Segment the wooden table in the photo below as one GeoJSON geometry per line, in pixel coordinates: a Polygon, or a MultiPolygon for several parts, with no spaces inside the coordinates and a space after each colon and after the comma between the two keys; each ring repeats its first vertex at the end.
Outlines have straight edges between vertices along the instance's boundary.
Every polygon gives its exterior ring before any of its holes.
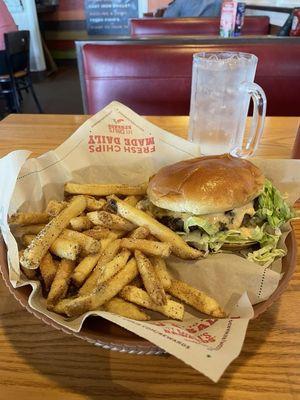
{"type": "MultiPolygon", "coordinates": [[[[250,322],[244,346],[240,357],[230,365],[218,384],[214,384],[202,375],[171,356],[138,356],[112,352],[95,347],[77,339],[66,335],[44,324],[25,311],[14,299],[0,279],[0,350],[0,399],[31,400],[128,399],[132,400],[155,399],[191,399],[206,400],[211,399],[250,400],[265,399],[291,400],[300,399],[300,320],[299,316],[300,304],[300,259],[298,254],[298,268],[287,290],[271,308],[258,319],[250,322]]],[[[0,123],[0,156],[15,149],[25,148],[33,150],[34,155],[40,154],[58,145],[82,123],[86,120],[87,116],[39,115],[11,115],[0,123]]],[[[265,134],[258,153],[259,156],[289,158],[292,146],[299,123],[299,118],[267,118],[265,134]]],[[[158,125],[182,136],[186,133],[187,117],[152,117],[148,118],[158,125]]],[[[294,223],[299,249],[300,237],[300,223],[294,223]]]]}

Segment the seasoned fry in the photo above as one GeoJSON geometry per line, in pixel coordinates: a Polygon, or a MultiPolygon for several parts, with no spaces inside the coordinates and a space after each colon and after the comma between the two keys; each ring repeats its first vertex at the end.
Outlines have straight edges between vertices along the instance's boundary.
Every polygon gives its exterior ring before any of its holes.
{"type": "Polygon", "coordinates": [[[78,316],[87,311],[98,309],[102,305],[110,300],[114,297],[129,283],[138,275],[138,272],[135,259],[133,257],[121,270],[108,281],[106,282],[97,290],[94,293],[78,297],[67,303],[64,308],[64,312],[67,316],[72,317],[78,316]]]}
{"type": "Polygon", "coordinates": [[[46,212],[49,216],[54,217],[57,215],[66,207],[68,203],[65,201],[50,200],[46,208],[46,212]]]}
{"type": "Polygon", "coordinates": [[[128,301],[148,309],[151,310],[156,311],[170,318],[178,320],[183,320],[184,313],[184,309],[183,305],[172,300],[167,299],[167,303],[162,306],[156,305],[145,290],[129,285],[124,287],[119,294],[120,297],[128,301]]]}
{"type": "Polygon", "coordinates": [[[163,257],[167,257],[169,256],[171,252],[171,248],[170,244],[166,243],[162,243],[160,242],[143,239],[123,238],[121,241],[121,247],[130,249],[131,250],[139,250],[149,255],[159,256],[163,257]]]}
{"type": "Polygon", "coordinates": [[[116,239],[115,236],[111,235],[113,236],[110,236],[104,239],[100,240],[101,245],[101,249],[102,251],[106,249],[106,248],[112,241],[116,239]]]}
{"type": "Polygon", "coordinates": [[[148,236],[150,232],[149,231],[146,227],[139,227],[137,228],[129,234],[129,237],[133,239],[144,239],[148,236]]]}
{"type": "Polygon", "coordinates": [[[113,207],[117,208],[118,212],[122,217],[139,226],[147,227],[152,234],[163,242],[166,242],[170,244],[173,253],[181,258],[186,259],[196,259],[202,256],[204,253],[191,247],[179,236],[174,232],[168,228],[157,221],[146,213],[131,206],[127,203],[121,200],[115,196],[109,196],[109,201],[113,203],[113,207]]]}
{"type": "Polygon", "coordinates": [[[97,263],[101,255],[101,253],[97,253],[95,254],[89,255],[84,258],[77,266],[74,271],[72,275],[72,280],[74,284],[78,287],[80,287],[86,279],[93,269],[97,263]]]}
{"type": "MultiPolygon", "coordinates": [[[[71,260],[76,260],[76,259],[79,254],[81,250],[81,248],[79,244],[70,240],[61,238],[60,237],[54,241],[50,247],[50,249],[51,253],[61,258],[65,258],[71,260]]],[[[34,235],[25,235],[22,237],[22,241],[25,246],[29,246],[32,241],[36,236],[34,235]]]]}
{"type": "Polygon", "coordinates": [[[88,230],[81,233],[86,234],[86,235],[92,237],[97,240],[101,240],[106,239],[114,240],[119,238],[122,237],[125,233],[121,231],[114,231],[107,229],[109,228],[96,227],[93,229],[88,230]]]}
{"type": "Polygon", "coordinates": [[[101,275],[104,268],[107,263],[114,259],[120,248],[120,239],[113,241],[103,250],[96,266],[91,274],[87,279],[83,285],[79,290],[79,295],[83,295],[91,293],[95,288],[97,284],[98,279],[101,275]]]}
{"type": "Polygon", "coordinates": [[[150,318],[146,313],[141,310],[135,305],[124,300],[120,298],[115,297],[103,305],[103,310],[122,316],[132,319],[136,320],[145,321],[150,320],[150,318]]]}
{"type": "Polygon", "coordinates": [[[78,231],[80,231],[89,230],[93,225],[89,219],[85,216],[79,216],[74,218],[73,217],[70,221],[70,224],[73,230],[78,231]]]}
{"type": "Polygon", "coordinates": [[[166,304],[167,301],[163,287],[161,282],[156,274],[155,270],[150,261],[141,251],[137,250],[134,252],[137,263],[137,266],[147,292],[154,303],[161,306],[166,304]]]}
{"type": "Polygon", "coordinates": [[[54,261],[50,253],[48,251],[42,259],[41,258],[40,269],[41,275],[44,282],[44,284],[46,291],[50,291],[49,290],[55,277],[58,267],[54,261]]]}
{"type": "Polygon", "coordinates": [[[91,237],[79,232],[70,230],[68,229],[64,229],[60,236],[61,239],[65,239],[73,241],[79,244],[82,250],[82,254],[84,255],[93,254],[100,252],[101,247],[101,243],[91,237]]]}
{"type": "Polygon", "coordinates": [[[75,265],[74,261],[62,259],[58,267],[54,280],[53,280],[47,300],[47,307],[50,311],[58,301],[65,296],[67,292],[70,279],[75,265]]]}
{"type": "Polygon", "coordinates": [[[169,273],[168,273],[166,264],[164,259],[160,257],[151,257],[150,260],[153,266],[158,277],[161,282],[164,289],[168,289],[171,285],[171,279],[169,273]]]}
{"type": "Polygon", "coordinates": [[[136,225],[134,225],[123,218],[117,215],[104,211],[95,211],[93,212],[87,213],[87,216],[91,222],[95,225],[97,225],[116,230],[126,231],[130,231],[134,229],[136,225]]]}
{"type": "Polygon", "coordinates": [[[57,313],[62,314],[69,316],[78,316],[82,314],[91,310],[93,305],[92,302],[93,294],[83,296],[61,299],[56,305],[55,304],[52,310],[57,313]]]}
{"type": "Polygon", "coordinates": [[[146,183],[136,186],[132,186],[124,184],[80,184],[68,182],[66,183],[64,188],[65,192],[72,194],[78,194],[96,196],[107,196],[113,194],[126,195],[144,195],[146,192],[147,185],[146,183]]]}
{"type": "Polygon", "coordinates": [[[125,202],[129,204],[133,207],[135,207],[137,203],[141,200],[141,196],[131,195],[133,196],[127,196],[124,200],[125,202]]]}
{"type": "Polygon", "coordinates": [[[91,196],[86,196],[87,204],[86,210],[87,209],[89,211],[96,211],[100,210],[105,206],[106,202],[106,200],[104,199],[100,199],[98,200],[91,196]]]}
{"type": "Polygon", "coordinates": [[[36,270],[32,269],[28,269],[21,266],[21,269],[27,278],[31,280],[37,279],[37,277],[36,270]]]}
{"type": "Polygon", "coordinates": [[[168,292],[179,299],[190,305],[199,311],[206,314],[216,317],[221,318],[226,316],[225,312],[224,312],[216,301],[216,300],[207,295],[203,292],[197,289],[192,287],[186,283],[182,281],[172,279],[168,292]]]}
{"type": "Polygon", "coordinates": [[[120,253],[116,255],[114,259],[105,265],[104,265],[100,276],[98,277],[96,286],[98,287],[103,283],[109,279],[122,269],[126,264],[129,258],[130,254],[129,250],[123,249],[120,253]]]}
{"type": "Polygon", "coordinates": [[[94,227],[93,229],[85,230],[82,233],[93,238],[97,240],[103,239],[108,237],[111,231],[107,228],[101,227],[94,227]]]}
{"type": "Polygon", "coordinates": [[[54,241],[50,247],[50,252],[55,255],[61,258],[65,258],[66,259],[75,261],[81,250],[81,246],[76,242],[67,239],[61,238],[60,237],[54,241]]]}
{"type": "Polygon", "coordinates": [[[51,245],[57,238],[63,230],[68,225],[70,220],[76,216],[82,213],[86,206],[86,201],[84,196],[75,196],[72,200],[65,209],[64,209],[46,225],[40,233],[39,233],[25,250],[20,260],[21,265],[26,268],[33,268],[33,269],[38,267],[42,258],[46,253],[51,245]]]}
{"type": "Polygon", "coordinates": [[[48,222],[49,220],[49,216],[47,213],[39,212],[29,212],[27,213],[23,212],[19,212],[14,214],[9,218],[9,223],[11,224],[15,224],[23,226],[26,225],[43,224],[48,222]]]}
{"type": "MultiPolygon", "coordinates": [[[[37,270],[29,269],[23,268],[25,267],[20,266],[21,269],[25,275],[28,279],[33,280],[37,278],[37,270]]],[[[23,254],[24,250],[20,250],[19,253],[19,257],[20,259],[23,254]]]]}
{"type": "Polygon", "coordinates": [[[46,226],[43,224],[38,224],[36,225],[18,226],[11,226],[11,228],[12,232],[15,237],[21,237],[28,234],[36,235],[46,226]]]}
{"type": "Polygon", "coordinates": [[[22,237],[22,242],[26,247],[29,246],[29,245],[36,236],[37,235],[33,235],[28,234],[24,235],[22,237]]]}

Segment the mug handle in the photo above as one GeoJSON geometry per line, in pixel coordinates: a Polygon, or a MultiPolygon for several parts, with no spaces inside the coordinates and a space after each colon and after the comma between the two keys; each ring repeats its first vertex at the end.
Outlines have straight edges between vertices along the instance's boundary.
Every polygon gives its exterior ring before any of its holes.
{"type": "Polygon", "coordinates": [[[255,83],[246,82],[244,88],[248,93],[251,97],[254,105],[253,115],[251,125],[249,136],[245,144],[242,148],[236,148],[231,151],[231,154],[238,157],[249,157],[253,155],[256,150],[261,138],[264,128],[265,119],[266,113],[267,101],[266,96],[264,90],[260,86],[255,83]]]}

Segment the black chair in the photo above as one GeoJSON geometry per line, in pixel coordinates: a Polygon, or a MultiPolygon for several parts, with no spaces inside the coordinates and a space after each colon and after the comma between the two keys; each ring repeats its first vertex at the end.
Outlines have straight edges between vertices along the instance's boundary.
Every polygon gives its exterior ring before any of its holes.
{"type": "Polygon", "coordinates": [[[4,34],[6,63],[6,71],[2,69],[0,72],[0,83],[2,87],[2,94],[3,94],[11,98],[11,108],[17,113],[21,112],[21,103],[23,99],[21,91],[25,90],[28,94],[30,90],[38,110],[41,114],[43,112],[33,87],[30,71],[30,56],[29,52],[30,44],[30,31],[17,31],[4,34]]]}

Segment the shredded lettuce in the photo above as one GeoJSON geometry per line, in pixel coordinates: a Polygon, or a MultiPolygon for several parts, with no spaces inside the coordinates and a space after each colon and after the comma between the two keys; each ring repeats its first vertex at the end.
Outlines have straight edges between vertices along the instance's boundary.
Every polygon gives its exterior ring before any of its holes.
{"type": "Polygon", "coordinates": [[[219,229],[216,225],[211,224],[203,218],[195,216],[191,216],[184,221],[184,228],[185,232],[189,233],[190,231],[189,227],[194,226],[196,226],[202,229],[209,235],[213,235],[217,233],[219,229]]]}
{"type": "Polygon", "coordinates": [[[282,257],[287,253],[281,249],[277,249],[278,242],[282,234],[279,228],[278,228],[271,233],[267,230],[271,230],[267,223],[260,227],[258,225],[254,228],[244,228],[242,227],[238,230],[231,230],[219,232],[212,235],[206,233],[202,235],[200,231],[194,231],[189,233],[184,237],[185,241],[192,243],[199,249],[205,251],[206,255],[210,252],[214,253],[219,252],[224,244],[249,245],[249,247],[255,243],[259,243],[260,249],[252,251],[247,250],[243,250],[243,254],[248,260],[264,266],[270,266],[277,257],[282,257]]]}
{"type": "Polygon", "coordinates": [[[241,253],[249,260],[264,266],[270,266],[276,258],[282,257],[287,253],[283,250],[277,248],[279,240],[282,234],[280,227],[289,220],[293,218],[294,214],[292,210],[280,193],[272,184],[269,180],[266,180],[262,194],[258,198],[256,212],[249,225],[240,227],[239,229],[219,230],[219,224],[212,224],[200,216],[191,216],[184,221],[184,226],[185,234],[177,232],[184,235],[184,240],[191,243],[208,254],[210,252],[220,252],[224,244],[249,245],[258,244],[260,248],[253,250],[254,249],[241,250],[241,253]],[[198,227],[198,230],[191,230],[190,227],[198,227]]]}
{"type": "Polygon", "coordinates": [[[203,234],[199,231],[194,231],[189,233],[184,237],[185,241],[193,243],[200,249],[206,251],[218,252],[220,250],[224,243],[237,244],[248,244],[250,245],[257,242],[263,238],[264,234],[263,228],[256,226],[258,227],[237,230],[233,230],[221,231],[215,233],[211,235],[207,234],[203,234]]]}
{"type": "MultiPolygon", "coordinates": [[[[277,248],[279,240],[281,236],[281,232],[278,227],[273,234],[265,231],[263,236],[259,242],[260,246],[260,249],[254,251],[247,254],[247,259],[257,263],[264,266],[268,266],[272,264],[274,260],[278,257],[282,257],[286,254],[285,250],[277,248]]],[[[267,226],[266,224],[267,229],[269,229],[267,226]]]]}
{"type": "Polygon", "coordinates": [[[266,180],[264,188],[262,193],[258,199],[258,208],[256,212],[256,216],[262,220],[267,222],[272,228],[278,228],[286,222],[293,218],[293,213],[290,207],[286,202],[282,196],[278,189],[275,188],[269,180],[266,180]]]}

